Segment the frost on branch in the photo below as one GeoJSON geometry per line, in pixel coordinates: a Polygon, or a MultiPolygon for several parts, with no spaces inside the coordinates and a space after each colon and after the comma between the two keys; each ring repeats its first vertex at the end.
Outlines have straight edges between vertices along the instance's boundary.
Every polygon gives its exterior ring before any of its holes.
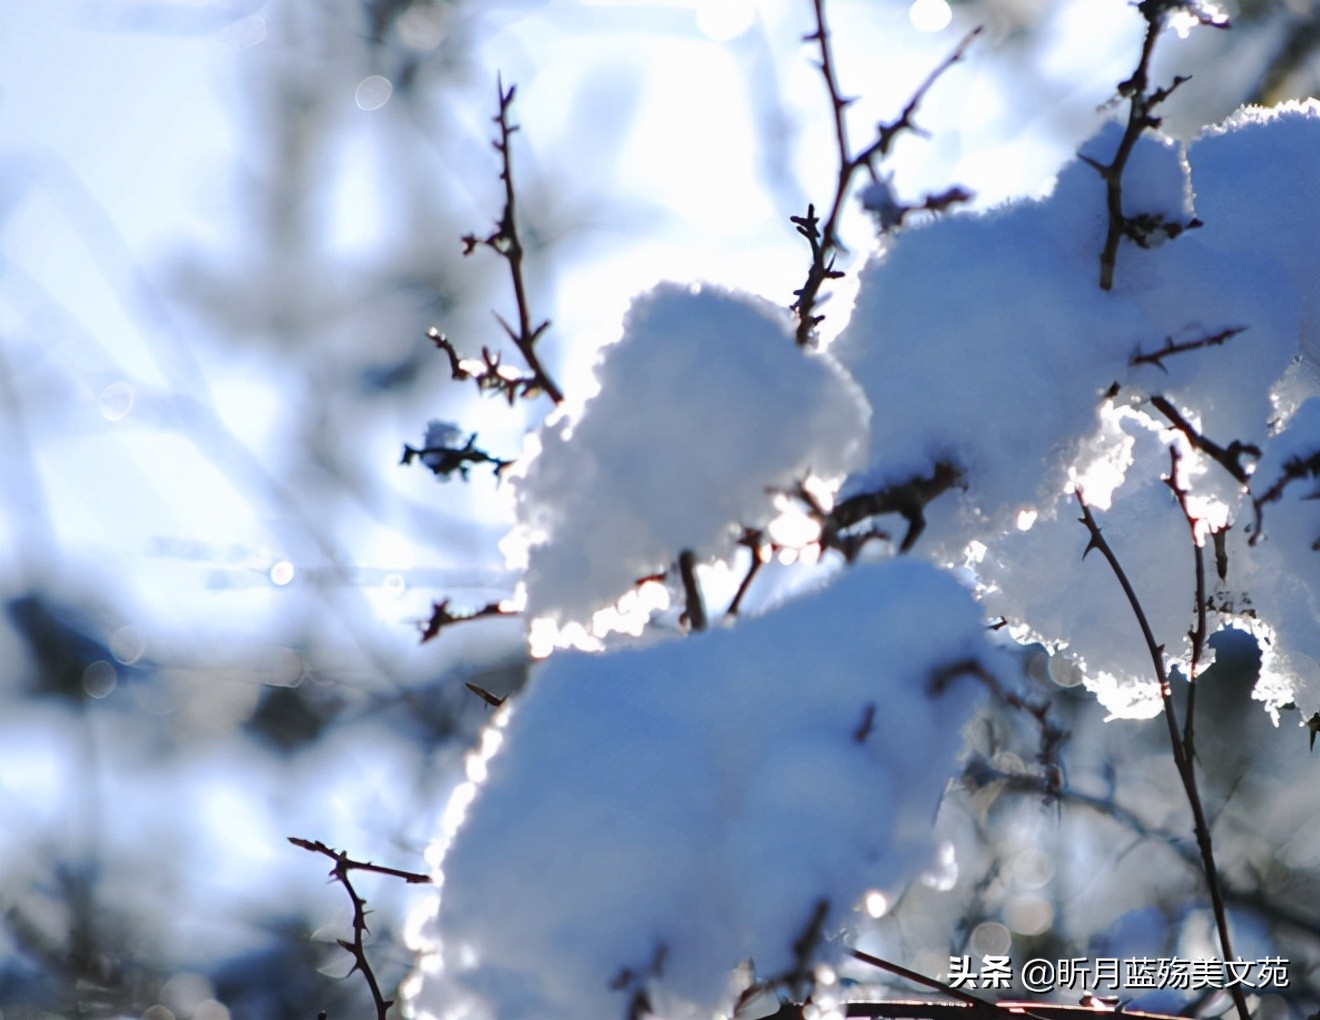
{"type": "MultiPolygon", "coordinates": [[[[559,652],[544,665],[486,743],[497,752],[469,766],[477,787],[456,793],[449,822],[464,822],[443,857],[437,928],[441,953],[424,964],[411,997],[419,1016],[554,1020],[623,1018],[639,989],[663,1017],[710,1016],[734,1001],[733,969],[750,957],[759,980],[786,976],[799,965],[794,948],[820,902],[827,904],[822,931],[830,937],[868,888],[910,881],[928,861],[933,814],[962,743],[960,731],[984,691],[966,671],[988,664],[980,613],[968,594],[945,573],[918,561],[896,560],[850,570],[834,585],[757,618],[649,648],[598,655],[559,652]]],[[[809,966],[835,958],[845,947],[829,940],[809,945],[809,966]]]]}
{"type": "Polygon", "coordinates": [[[865,440],[866,405],[858,389],[830,357],[795,347],[789,318],[767,303],[710,287],[698,290],[667,283],[634,302],[621,340],[604,351],[596,373],[601,389],[579,412],[554,419],[538,434],[539,450],[516,485],[520,527],[529,548],[526,578],[528,615],[581,623],[631,589],[639,579],[663,571],[685,549],[701,558],[731,554],[743,527],[762,528],[775,514],[769,489],[790,490],[809,474],[836,479],[860,464],[865,440]]]}

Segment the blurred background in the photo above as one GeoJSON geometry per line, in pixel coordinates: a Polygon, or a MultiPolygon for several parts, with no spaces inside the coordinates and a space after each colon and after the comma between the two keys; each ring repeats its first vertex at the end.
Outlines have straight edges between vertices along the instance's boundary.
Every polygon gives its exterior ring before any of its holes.
{"type": "MultiPolygon", "coordinates": [[[[549,402],[506,404],[455,382],[425,332],[435,325],[465,354],[500,345],[512,302],[506,267],[488,251],[463,258],[462,234],[489,232],[503,202],[492,138],[497,76],[518,87],[513,161],[533,313],[553,320],[541,354],[570,395],[589,390],[593,352],[614,337],[631,297],[662,279],[709,280],[789,304],[807,259],[788,217],[829,202],[836,167],[828,103],[803,35],[813,28],[809,0],[4,0],[0,19],[0,1018],[109,1017],[197,1020],[372,1016],[365,987],[334,940],[349,935],[348,898],[325,882],[329,862],[288,845],[287,835],[321,840],[358,858],[415,871],[487,707],[464,683],[507,694],[526,669],[520,620],[475,621],[418,642],[435,600],[469,611],[514,593],[499,546],[512,518],[506,490],[478,464],[466,483],[398,463],[405,443],[420,445],[430,419],[453,422],[495,456],[515,459],[549,402]]],[[[1128,722],[1104,728],[1098,708],[1038,652],[1023,663],[1066,719],[1069,799],[1044,808],[1029,769],[1032,735],[1014,721],[986,718],[964,788],[941,822],[964,862],[871,932],[892,955],[941,971],[951,950],[1185,949],[1206,936],[1196,872],[1167,834],[1185,832],[1175,781],[1158,770],[1159,735],[1128,722]]],[[[927,96],[916,119],[931,138],[904,137],[889,168],[902,199],[963,184],[981,207],[1044,191],[1135,63],[1142,22],[1123,0],[833,0],[828,7],[855,145],[899,110],[930,70],[977,24],[985,37],[927,96]]],[[[1275,732],[1249,699],[1252,656],[1238,641],[1235,680],[1202,705],[1226,852],[1252,946],[1293,954],[1294,991],[1269,997],[1268,1009],[1301,1015],[1320,980],[1320,856],[1313,832],[1315,771],[1302,736],[1275,732]]],[[[1196,75],[1169,103],[1166,128],[1186,137],[1246,102],[1310,95],[1317,87],[1320,9],[1308,0],[1242,0],[1231,32],[1199,31],[1162,45],[1156,76],[1196,75]]],[[[376,972],[391,987],[411,963],[398,938],[415,890],[366,876],[376,972]]],[[[874,239],[859,209],[842,229],[856,266],[874,239]]],[[[847,281],[825,308],[827,335],[846,319],[847,281]]]]}

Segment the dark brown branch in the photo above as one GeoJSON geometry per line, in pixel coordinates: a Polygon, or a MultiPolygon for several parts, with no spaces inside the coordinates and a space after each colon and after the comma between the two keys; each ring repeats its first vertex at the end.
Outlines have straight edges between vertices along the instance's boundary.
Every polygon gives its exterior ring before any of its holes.
{"type": "Polygon", "coordinates": [[[703,631],[707,625],[707,616],[703,598],[695,572],[696,560],[694,553],[690,550],[685,550],[680,553],[678,564],[686,601],[685,617],[692,631],[703,631]]]}
{"type": "Polygon", "coordinates": [[[749,550],[751,558],[748,569],[725,612],[726,617],[736,617],[740,610],[742,602],[754,579],[764,564],[763,557],[763,546],[764,536],[760,529],[744,528],[738,544],[749,550]]]}
{"type": "Polygon", "coordinates": [[[1183,434],[1194,448],[1210,457],[1218,463],[1242,486],[1248,485],[1250,475],[1242,461],[1243,456],[1259,458],[1261,454],[1259,447],[1233,440],[1226,449],[1220,446],[1199,432],[1165,396],[1156,394],[1150,398],[1150,402],[1177,430],[1183,434]]]}
{"type": "Polygon", "coordinates": [[[495,695],[479,685],[472,682],[465,682],[464,687],[485,702],[493,708],[498,708],[502,706],[506,699],[495,695]]]}
{"type": "Polygon", "coordinates": [[[349,858],[342,852],[335,850],[320,840],[310,840],[299,837],[286,837],[290,843],[308,851],[319,853],[336,861],[337,867],[341,860],[346,870],[358,870],[400,879],[409,884],[427,884],[433,880],[427,874],[382,866],[349,858]]]}
{"type": "Polygon", "coordinates": [[[1134,367],[1143,364],[1152,364],[1167,373],[1162,359],[1170,356],[1214,346],[1219,346],[1229,339],[1245,331],[1247,327],[1238,326],[1224,329],[1214,334],[1210,334],[1190,341],[1176,342],[1171,337],[1166,337],[1162,348],[1153,352],[1135,352],[1130,359],[1129,364],[1134,367]]]}
{"type": "MultiPolygon", "coordinates": [[[[516,328],[497,314],[497,318],[529,368],[534,387],[524,387],[524,395],[530,396],[533,392],[543,391],[556,403],[563,402],[562,392],[544,368],[534,348],[549,325],[549,319],[533,326],[523,272],[524,249],[517,230],[516,215],[516,191],[511,167],[510,140],[519,127],[510,123],[509,112],[516,93],[515,85],[505,89],[501,80],[497,81],[499,101],[498,113],[494,119],[498,129],[498,138],[492,143],[501,160],[500,179],[504,187],[504,208],[493,232],[482,239],[473,234],[464,235],[464,254],[469,256],[479,245],[489,248],[505,259],[509,267],[518,312],[516,328]]],[[[453,351],[448,351],[452,368],[461,368],[453,351]]]]}
{"type": "Polygon", "coordinates": [[[841,533],[869,518],[888,513],[898,513],[908,523],[908,529],[900,545],[900,552],[909,552],[926,526],[924,510],[929,503],[951,489],[963,485],[962,472],[951,463],[942,461],[936,464],[927,478],[919,476],[877,491],[857,494],[839,502],[822,520],[821,544],[823,548],[842,548],[847,538],[841,533]]]}
{"type": "Polygon", "coordinates": [[[534,374],[523,374],[510,369],[503,363],[500,355],[483,346],[479,360],[462,359],[450,340],[433,326],[427,334],[437,348],[444,352],[450,364],[451,378],[459,382],[472,380],[481,394],[496,393],[503,395],[511,407],[519,398],[532,399],[543,391],[542,381],[534,374]]]}
{"type": "Polygon", "coordinates": [[[431,882],[430,876],[352,860],[344,852],[336,851],[322,842],[288,836],[289,842],[303,849],[330,857],[336,862],[330,874],[348,893],[353,909],[352,924],[353,940],[338,939],[338,943],[354,960],[354,969],[361,972],[368,986],[378,1020],[385,1020],[393,1001],[385,998],[365,951],[365,940],[369,930],[366,919],[368,912],[365,899],[358,894],[349,876],[350,871],[359,870],[400,878],[413,885],[431,882]]]}
{"type": "Polygon", "coordinates": [[[971,201],[975,197],[972,192],[960,186],[953,186],[941,192],[929,194],[918,204],[899,204],[891,215],[893,221],[891,226],[901,226],[907,219],[910,214],[924,212],[934,214],[942,213],[956,205],[971,201]]]}
{"type": "Polygon", "coordinates": [[[421,635],[421,643],[425,643],[437,637],[443,629],[451,625],[489,617],[518,615],[515,611],[504,608],[502,602],[492,602],[471,613],[454,613],[449,608],[450,600],[446,598],[438,602],[433,602],[431,617],[424,623],[418,625],[421,635]]]}
{"type": "Polygon", "coordinates": [[[911,97],[898,118],[890,124],[877,124],[877,138],[855,158],[855,162],[860,165],[872,166],[875,160],[887,156],[895,140],[904,130],[925,137],[926,133],[915,124],[913,118],[918,107],[934,84],[953,66],[963,60],[972,43],[983,31],[983,26],[977,26],[968,33],[945,59],[931,71],[911,97]]]}
{"type": "MultiPolygon", "coordinates": [[[[979,27],[967,35],[949,56],[933,70],[912,96],[897,120],[877,126],[877,138],[857,155],[852,154],[847,131],[845,111],[855,101],[842,93],[834,64],[830,32],[826,18],[824,0],[813,0],[815,30],[804,38],[804,42],[816,42],[819,52],[818,65],[828,93],[833,118],[837,163],[835,187],[828,214],[822,227],[813,204],[809,204],[806,216],[792,216],[791,221],[810,244],[811,260],[804,285],[794,292],[796,301],[789,307],[797,315],[796,341],[801,346],[809,346],[814,342],[815,330],[824,317],[815,310],[821,302],[820,290],[827,281],[841,277],[842,273],[834,268],[836,256],[843,248],[838,239],[839,222],[854,176],[865,167],[875,176],[874,161],[887,155],[896,138],[905,131],[921,134],[913,119],[918,106],[928,91],[947,70],[963,58],[972,41],[982,31],[979,27]]],[[[963,199],[963,189],[951,189],[943,195],[928,198],[925,208],[936,211],[963,199]]]]}
{"type": "MultiPolygon", "coordinates": [[[[1094,549],[1101,552],[1122,588],[1142,632],[1157,678],[1174,762],[1193,816],[1194,830],[1210,897],[1224,959],[1235,959],[1231,940],[1210,830],[1199,793],[1194,763],[1180,736],[1176,712],[1164,659],[1164,647],[1157,643],[1142,605],[1115,553],[1103,535],[1080,489],[1074,493],[1083,515],[1080,520],[1086,527],[1090,536],[1083,557],[1094,549]]],[[[1250,1020],[1250,1014],[1241,987],[1233,986],[1230,990],[1240,1020],[1250,1020]]]]}
{"type": "Polygon", "coordinates": [[[1255,519],[1249,543],[1255,545],[1262,534],[1264,505],[1280,501],[1287,487],[1293,482],[1306,478],[1320,476],[1320,450],[1307,457],[1294,456],[1287,460],[1280,475],[1270,487],[1259,497],[1253,495],[1252,500],[1255,519]]]}
{"type": "Polygon", "coordinates": [[[1157,129],[1162,121],[1152,112],[1190,78],[1177,75],[1169,86],[1149,92],[1149,71],[1156,41],[1171,11],[1182,10],[1196,18],[1200,24],[1227,29],[1228,23],[1176,0],[1143,0],[1137,7],[1147,24],[1139,62],[1133,74],[1118,86],[1118,95],[1129,102],[1128,119],[1122,138],[1110,163],[1102,164],[1086,157],[1081,157],[1098,171],[1105,184],[1108,221],[1106,236],[1100,259],[1100,287],[1107,291],[1112,289],[1119,245],[1122,239],[1127,238],[1142,247],[1148,247],[1157,235],[1171,238],[1200,223],[1195,219],[1185,224],[1171,223],[1154,214],[1127,215],[1123,208],[1123,175],[1138,139],[1145,131],[1157,129]]]}
{"type": "Polygon", "coordinates": [[[1197,527],[1200,522],[1191,511],[1188,492],[1179,481],[1178,470],[1181,459],[1176,446],[1170,446],[1170,474],[1164,481],[1174,494],[1188,526],[1194,560],[1195,582],[1195,622],[1187,633],[1191,648],[1188,675],[1188,694],[1183,725],[1183,744],[1185,757],[1190,762],[1195,760],[1194,724],[1196,695],[1201,662],[1207,638],[1207,596],[1204,545],[1198,540],[1197,527]]]}

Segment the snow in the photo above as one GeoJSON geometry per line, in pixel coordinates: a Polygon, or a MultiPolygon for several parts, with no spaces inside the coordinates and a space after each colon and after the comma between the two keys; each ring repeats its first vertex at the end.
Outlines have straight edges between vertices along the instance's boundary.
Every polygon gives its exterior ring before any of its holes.
{"type": "MultiPolygon", "coordinates": [[[[455,841],[441,860],[438,929],[443,965],[410,994],[415,1015],[562,1018],[623,1016],[634,984],[614,982],[625,971],[637,975],[666,1016],[705,1015],[730,1005],[730,974],[749,957],[761,978],[788,972],[817,901],[829,903],[824,932],[833,934],[870,887],[901,884],[930,858],[930,823],[962,744],[960,730],[984,692],[977,680],[960,678],[932,697],[932,681],[940,670],[958,663],[990,661],[978,610],[969,595],[945,573],[918,561],[898,560],[851,570],[826,588],[737,626],[647,648],[596,655],[562,652],[550,658],[510,710],[455,841]],[[862,742],[855,737],[873,705],[874,723],[862,742]]],[[[841,945],[829,941],[812,951],[812,963],[837,957],[841,945]]]]}
{"type": "MultiPolygon", "coordinates": [[[[1124,179],[1124,212],[1157,214],[1164,222],[1189,223],[1194,212],[1205,224],[1146,250],[1123,244],[1112,293],[1097,287],[1098,260],[1107,221],[1100,175],[1082,158],[1064,168],[1051,196],[973,216],[953,216],[902,236],[875,256],[862,272],[856,308],[835,350],[866,391],[872,407],[870,465],[847,483],[844,492],[874,489],[926,475],[939,459],[958,467],[967,489],[932,511],[924,548],[939,562],[963,562],[973,542],[986,550],[977,569],[991,617],[1004,616],[1025,634],[1074,655],[1112,712],[1140,716],[1152,714],[1150,661],[1125,598],[1098,559],[1080,562],[1087,536],[1077,523],[1073,489],[1084,475],[1089,499],[1113,508],[1107,526],[1172,662],[1186,666],[1186,632],[1192,621],[1191,551],[1185,522],[1162,478],[1169,470],[1169,445],[1178,445],[1185,485],[1191,485],[1197,512],[1211,522],[1251,520],[1242,484],[1187,444],[1152,410],[1120,420],[1125,411],[1161,394],[1200,432],[1225,448],[1234,440],[1260,448],[1277,425],[1276,391],[1298,355],[1312,357],[1316,265],[1307,241],[1316,230],[1314,151],[1320,143],[1320,106],[1295,104],[1275,112],[1245,111],[1186,148],[1149,134],[1138,141],[1124,179]],[[1134,355],[1192,343],[1230,329],[1243,329],[1220,344],[1167,356],[1159,365],[1133,362],[1134,355]],[[1112,384],[1118,386],[1117,407],[1100,399],[1112,384]]],[[[1257,551],[1243,546],[1238,558],[1260,596],[1285,611],[1298,602],[1290,565],[1252,566],[1257,551]]],[[[1275,647],[1311,650],[1290,667],[1295,680],[1265,700],[1275,706],[1290,699],[1317,648],[1275,636],[1275,647]]],[[[1081,149],[1084,157],[1108,163],[1122,131],[1111,123],[1081,149]]],[[[1308,610],[1289,614],[1309,637],[1315,620],[1308,610]]],[[[1211,622],[1227,626],[1233,613],[1211,622]]]]}
{"type": "Polygon", "coordinates": [[[597,374],[600,390],[580,411],[554,419],[537,436],[538,454],[515,484],[522,541],[529,545],[526,581],[528,614],[560,623],[588,623],[592,614],[629,592],[641,579],[665,570],[684,549],[702,558],[729,555],[741,527],[764,527],[774,515],[773,490],[791,490],[809,475],[838,478],[861,462],[866,410],[860,391],[830,357],[796,348],[786,314],[763,301],[713,287],[693,288],[665,283],[633,303],[621,339],[603,351],[597,374]]]}

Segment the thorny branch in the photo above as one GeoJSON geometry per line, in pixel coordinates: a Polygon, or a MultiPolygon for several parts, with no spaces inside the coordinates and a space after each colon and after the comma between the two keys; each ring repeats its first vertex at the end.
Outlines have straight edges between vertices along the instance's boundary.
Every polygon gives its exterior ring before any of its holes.
{"type": "MultiPolygon", "coordinates": [[[[845,112],[854,100],[843,95],[834,64],[830,33],[826,20],[824,0],[814,0],[815,30],[804,38],[804,42],[816,42],[819,52],[818,66],[828,92],[832,110],[838,166],[834,194],[823,228],[813,205],[809,203],[806,216],[794,216],[789,219],[810,244],[811,260],[804,285],[794,292],[795,300],[790,309],[797,315],[796,341],[801,346],[810,346],[823,316],[814,310],[821,301],[820,290],[827,281],[840,278],[843,274],[834,268],[836,256],[842,249],[837,234],[839,221],[854,175],[865,167],[876,181],[875,161],[886,156],[897,137],[905,131],[923,135],[913,120],[917,107],[938,78],[963,58],[972,41],[982,31],[979,27],[967,35],[954,50],[921,84],[896,120],[888,124],[879,123],[875,140],[857,154],[852,154],[848,137],[845,112]]],[[[951,189],[940,196],[932,196],[925,205],[934,211],[971,198],[970,194],[962,189],[951,189]]]]}
{"type": "Polygon", "coordinates": [[[352,941],[341,939],[337,942],[354,960],[354,970],[361,971],[369,989],[375,1009],[377,1020],[385,1020],[393,1001],[385,998],[365,951],[365,939],[369,931],[366,919],[368,912],[365,899],[358,894],[349,877],[349,871],[360,870],[401,879],[410,884],[423,884],[432,881],[428,875],[353,860],[344,852],[335,850],[322,842],[287,836],[289,842],[303,849],[330,857],[336,863],[330,874],[348,893],[353,909],[352,925],[353,935],[352,941]]]}
{"type": "Polygon", "coordinates": [[[433,326],[427,334],[437,348],[444,352],[449,361],[452,379],[461,382],[472,379],[480,393],[501,393],[511,407],[519,398],[532,399],[542,391],[543,385],[537,375],[520,373],[504,364],[500,355],[483,346],[479,359],[467,359],[460,356],[450,340],[433,326]]]}
{"type": "Polygon", "coordinates": [[[1216,333],[1206,335],[1190,341],[1175,342],[1171,336],[1165,338],[1164,345],[1159,350],[1151,352],[1136,351],[1129,360],[1129,364],[1134,367],[1143,364],[1150,364],[1167,373],[1162,360],[1170,356],[1223,344],[1229,339],[1245,331],[1247,327],[1242,326],[1224,328],[1216,333]]]}
{"type": "Polygon", "coordinates": [[[454,624],[489,617],[518,615],[516,611],[505,608],[502,602],[491,602],[471,613],[455,613],[449,609],[450,600],[446,598],[438,602],[433,602],[431,615],[425,623],[418,624],[423,644],[437,637],[443,629],[454,624]]]}
{"type": "MultiPolygon", "coordinates": [[[[1320,477],[1320,450],[1307,457],[1293,456],[1286,461],[1280,475],[1261,496],[1252,495],[1252,500],[1255,519],[1249,543],[1256,545],[1262,532],[1264,505],[1280,501],[1287,486],[1295,481],[1310,477],[1320,477]]],[[[1320,546],[1319,542],[1312,546],[1313,550],[1320,546]]]]}
{"type": "MultiPolygon", "coordinates": [[[[471,233],[463,237],[464,255],[469,255],[479,246],[487,247],[505,259],[509,267],[518,312],[516,329],[497,314],[497,319],[522,356],[530,371],[530,377],[520,377],[507,383],[491,382],[486,388],[502,391],[513,400],[512,388],[517,388],[521,396],[529,397],[543,391],[556,403],[562,403],[563,393],[544,368],[534,347],[550,324],[548,319],[533,326],[523,273],[524,250],[516,225],[516,194],[511,166],[510,139],[519,128],[510,122],[509,114],[516,92],[516,85],[505,89],[500,78],[497,82],[499,101],[498,113],[493,119],[498,128],[498,137],[492,144],[501,157],[500,179],[504,186],[505,204],[494,231],[482,239],[471,233]]],[[[432,338],[448,355],[456,378],[464,365],[451,347],[442,343],[433,333],[432,338]]],[[[491,370],[498,380],[498,358],[491,370]]]]}
{"type": "Polygon", "coordinates": [[[1085,156],[1081,157],[1099,173],[1105,184],[1108,221],[1106,237],[1100,258],[1100,287],[1107,291],[1112,289],[1119,244],[1124,237],[1145,249],[1158,239],[1172,239],[1187,229],[1201,225],[1196,218],[1185,224],[1166,221],[1162,215],[1149,213],[1129,215],[1123,209],[1123,175],[1139,137],[1146,131],[1157,129],[1162,121],[1153,111],[1190,77],[1177,75],[1167,87],[1149,91],[1149,71],[1156,41],[1170,15],[1176,12],[1203,25],[1222,29],[1230,27],[1227,19],[1210,12],[1191,0],[1142,0],[1137,7],[1147,24],[1139,63],[1132,75],[1118,86],[1118,96],[1129,100],[1128,121],[1112,161],[1105,165],[1085,156]]]}
{"type": "Polygon", "coordinates": [[[1199,432],[1164,395],[1153,395],[1149,402],[1180,432],[1184,435],[1193,447],[1216,461],[1241,485],[1246,486],[1251,475],[1241,460],[1245,456],[1259,458],[1261,454],[1260,447],[1234,440],[1225,449],[1199,432]]]}
{"type": "Polygon", "coordinates": [[[847,555],[850,546],[848,530],[863,521],[886,513],[897,513],[907,522],[908,528],[899,546],[900,552],[909,552],[926,527],[924,511],[927,505],[945,492],[964,485],[962,472],[948,461],[937,462],[928,477],[919,476],[872,492],[859,493],[843,500],[821,518],[822,531],[820,540],[822,547],[839,549],[847,555]]]}
{"type": "MultiPolygon", "coordinates": [[[[1157,643],[1142,604],[1116,555],[1099,527],[1081,490],[1077,489],[1074,494],[1082,512],[1080,522],[1084,524],[1090,536],[1082,558],[1094,550],[1100,551],[1122,588],[1142,632],[1157,678],[1174,762],[1193,816],[1194,830],[1215,918],[1224,959],[1234,959],[1227,919],[1210,830],[1198,789],[1194,763],[1194,748],[1185,747],[1179,728],[1164,656],[1164,646],[1157,643]]],[[[1250,1014],[1241,987],[1233,986],[1230,990],[1240,1020],[1250,1020],[1250,1014]]]]}

